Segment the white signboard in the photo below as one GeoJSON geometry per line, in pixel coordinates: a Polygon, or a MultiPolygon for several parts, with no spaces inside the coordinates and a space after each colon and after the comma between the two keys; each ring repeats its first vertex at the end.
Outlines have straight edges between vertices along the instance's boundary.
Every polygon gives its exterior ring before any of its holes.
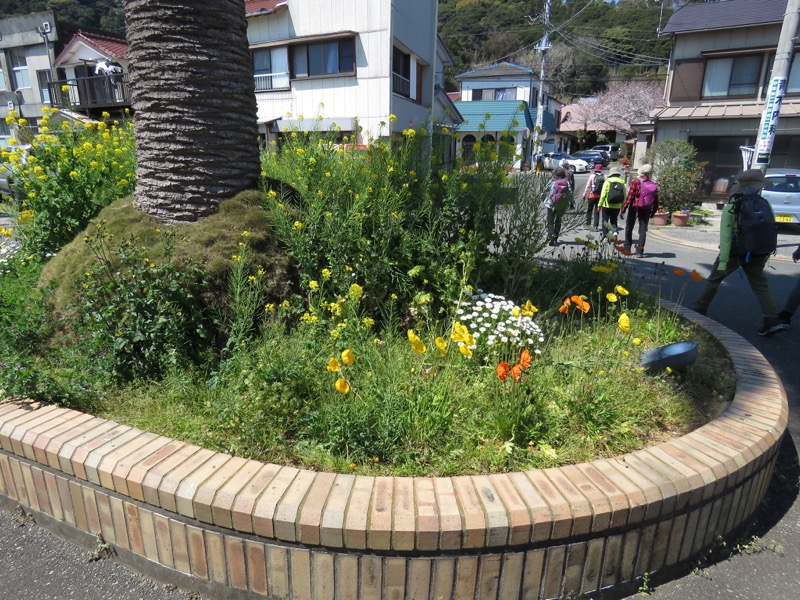
{"type": "Polygon", "coordinates": [[[761,165],[765,165],[769,164],[783,97],[786,88],[787,80],[785,77],[774,77],[770,82],[765,109],[762,115],[756,142],[755,155],[755,163],[761,165]]]}

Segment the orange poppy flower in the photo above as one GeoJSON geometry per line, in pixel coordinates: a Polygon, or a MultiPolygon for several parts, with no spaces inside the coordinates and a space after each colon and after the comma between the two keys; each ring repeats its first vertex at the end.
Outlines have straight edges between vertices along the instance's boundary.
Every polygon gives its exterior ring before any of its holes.
{"type": "Polygon", "coordinates": [[[570,300],[575,304],[576,308],[585,314],[590,310],[590,304],[585,300],[581,297],[576,295],[577,296],[572,296],[570,300]]]}
{"type": "Polygon", "coordinates": [[[674,268],[676,269],[672,269],[672,273],[677,276],[682,276],[686,274],[685,271],[679,268],[674,268]]]}
{"type": "Polygon", "coordinates": [[[559,312],[565,314],[569,311],[569,306],[568,304],[564,304],[559,308],[559,312]]]}
{"type": "Polygon", "coordinates": [[[510,366],[507,362],[503,361],[497,365],[496,370],[499,380],[504,383],[510,370],[510,366]]]}
{"type": "Polygon", "coordinates": [[[529,350],[525,349],[521,354],[520,359],[520,364],[522,369],[526,369],[530,367],[532,360],[531,354],[529,350]]]}
{"type": "Polygon", "coordinates": [[[513,379],[518,382],[521,380],[522,371],[522,367],[518,364],[517,364],[512,367],[510,372],[513,379]]]}
{"type": "Polygon", "coordinates": [[[691,278],[695,281],[701,281],[703,278],[696,269],[692,269],[691,273],[690,274],[691,278]]]}

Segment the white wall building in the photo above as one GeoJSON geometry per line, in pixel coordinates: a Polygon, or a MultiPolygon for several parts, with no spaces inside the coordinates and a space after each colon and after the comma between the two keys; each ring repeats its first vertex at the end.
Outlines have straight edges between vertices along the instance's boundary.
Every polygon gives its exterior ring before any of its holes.
{"type": "Polygon", "coordinates": [[[355,142],[360,143],[390,132],[421,126],[431,118],[444,123],[453,118],[445,114],[449,101],[436,86],[437,61],[447,61],[437,36],[438,2],[429,0],[247,0],[248,37],[254,62],[260,131],[269,139],[275,139],[281,132],[295,128],[303,130],[339,130],[347,136],[360,126],[363,130],[355,142]],[[389,115],[397,119],[391,124],[389,115]]]}

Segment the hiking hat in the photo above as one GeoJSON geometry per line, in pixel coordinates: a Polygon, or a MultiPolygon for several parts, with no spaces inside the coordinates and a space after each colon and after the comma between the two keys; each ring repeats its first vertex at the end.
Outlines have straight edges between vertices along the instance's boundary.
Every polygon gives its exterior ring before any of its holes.
{"type": "Polygon", "coordinates": [[[737,177],[736,181],[731,190],[729,195],[743,194],[749,192],[756,192],[764,188],[765,186],[764,176],[760,169],[750,169],[740,173],[737,177]]]}
{"type": "Polygon", "coordinates": [[[609,174],[609,177],[621,177],[621,173],[620,170],[615,168],[616,169],[612,169],[609,174]]]}
{"type": "Polygon", "coordinates": [[[640,167],[638,171],[640,175],[648,175],[652,174],[653,169],[652,165],[649,164],[645,164],[640,167]]]}
{"type": "Polygon", "coordinates": [[[594,173],[598,173],[602,172],[603,168],[602,165],[598,163],[599,164],[595,164],[593,170],[594,173]]]}

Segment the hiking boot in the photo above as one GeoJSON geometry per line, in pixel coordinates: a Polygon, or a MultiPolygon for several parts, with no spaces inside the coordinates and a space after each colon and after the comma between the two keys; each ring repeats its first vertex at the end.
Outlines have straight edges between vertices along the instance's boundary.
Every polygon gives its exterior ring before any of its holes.
{"type": "Polygon", "coordinates": [[[769,336],[775,333],[786,330],[790,327],[787,324],[783,322],[777,317],[768,317],[770,318],[765,318],[761,326],[757,331],[757,334],[761,336],[769,336]]]}
{"type": "Polygon", "coordinates": [[[549,246],[558,246],[559,243],[557,239],[554,239],[549,241],[549,246]]]}
{"type": "Polygon", "coordinates": [[[793,314],[793,313],[783,310],[778,315],[778,319],[789,328],[793,314]]]}

